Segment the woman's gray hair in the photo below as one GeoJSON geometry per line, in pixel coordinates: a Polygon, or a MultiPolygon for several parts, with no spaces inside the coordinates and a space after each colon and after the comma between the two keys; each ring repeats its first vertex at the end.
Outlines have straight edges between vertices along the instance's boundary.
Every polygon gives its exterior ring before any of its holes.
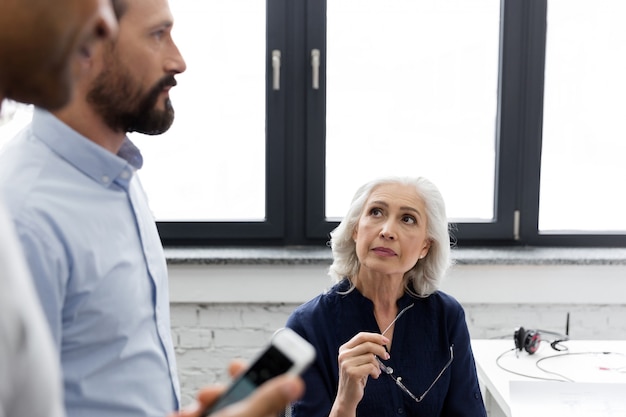
{"type": "Polygon", "coordinates": [[[424,202],[427,220],[427,237],[430,241],[430,247],[426,256],[418,261],[414,267],[405,273],[405,287],[408,292],[418,297],[426,297],[437,290],[448,269],[452,264],[450,253],[450,238],[449,227],[443,198],[437,187],[430,181],[422,177],[415,178],[405,177],[388,177],[374,180],[365,184],[358,189],[354,196],[348,212],[339,225],[330,234],[331,238],[330,243],[333,255],[333,262],[329,270],[329,275],[337,282],[346,278],[352,282],[350,290],[354,288],[353,278],[357,275],[360,265],[356,252],[356,244],[353,239],[353,235],[368,199],[374,189],[381,185],[394,184],[412,185],[424,202]]]}

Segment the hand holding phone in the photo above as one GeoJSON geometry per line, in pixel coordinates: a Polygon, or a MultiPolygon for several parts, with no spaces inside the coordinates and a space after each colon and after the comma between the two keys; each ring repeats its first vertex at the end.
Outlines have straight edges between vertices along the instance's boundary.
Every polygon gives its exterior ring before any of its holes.
{"type": "Polygon", "coordinates": [[[315,349],[304,339],[291,329],[284,328],[277,331],[273,336],[269,344],[256,358],[245,372],[235,380],[220,398],[201,415],[205,417],[216,411],[245,398],[253,392],[260,385],[272,378],[285,373],[297,375],[301,373],[311,364],[315,357],[315,349]]]}

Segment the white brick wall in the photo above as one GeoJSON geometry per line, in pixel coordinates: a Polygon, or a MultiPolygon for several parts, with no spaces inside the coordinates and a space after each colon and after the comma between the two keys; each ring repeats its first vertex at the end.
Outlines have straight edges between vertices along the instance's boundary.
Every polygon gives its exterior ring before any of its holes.
{"type": "MultiPolygon", "coordinates": [[[[275,329],[283,326],[288,316],[298,303],[283,304],[269,303],[222,304],[218,303],[204,304],[174,303],[171,310],[173,335],[176,348],[184,405],[192,401],[198,389],[204,385],[227,381],[227,365],[234,358],[250,359],[267,341],[275,329]]],[[[512,337],[514,329],[519,326],[564,332],[566,312],[570,312],[570,337],[578,339],[626,339],[626,300],[624,305],[520,304],[464,304],[470,332],[473,338],[510,338],[513,347],[512,337]]]]}
{"type": "Polygon", "coordinates": [[[289,314],[296,305],[272,304],[184,304],[180,303],[171,305],[172,334],[176,349],[183,401],[183,405],[192,401],[199,388],[205,385],[228,380],[227,367],[232,359],[237,358],[248,360],[254,356],[262,346],[266,344],[275,330],[283,326],[289,314]]]}
{"type": "Polygon", "coordinates": [[[522,326],[527,329],[542,329],[561,333],[565,333],[566,314],[570,312],[570,323],[569,334],[571,339],[621,340],[626,339],[626,294],[624,294],[625,304],[618,305],[546,304],[533,305],[529,304],[471,304],[465,306],[468,325],[472,337],[477,339],[492,338],[504,335],[510,335],[512,341],[513,331],[516,327],[522,326]]]}

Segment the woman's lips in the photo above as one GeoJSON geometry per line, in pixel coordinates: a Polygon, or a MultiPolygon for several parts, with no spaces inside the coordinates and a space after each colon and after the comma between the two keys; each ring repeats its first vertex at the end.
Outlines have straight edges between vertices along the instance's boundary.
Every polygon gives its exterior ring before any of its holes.
{"type": "Polygon", "coordinates": [[[371,250],[377,254],[377,255],[389,257],[394,256],[396,256],[396,252],[388,248],[380,247],[376,247],[371,250]]]}

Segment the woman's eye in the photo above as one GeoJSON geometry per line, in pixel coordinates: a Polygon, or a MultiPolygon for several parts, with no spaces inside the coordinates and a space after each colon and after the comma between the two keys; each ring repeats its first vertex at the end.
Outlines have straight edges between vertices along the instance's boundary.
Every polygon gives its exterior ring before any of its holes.
{"type": "Polygon", "coordinates": [[[403,219],[404,222],[408,224],[416,224],[417,222],[417,221],[414,217],[410,216],[404,216],[403,219]]]}
{"type": "Polygon", "coordinates": [[[378,208],[373,208],[370,210],[370,214],[373,216],[378,216],[382,214],[382,210],[378,208]]]}

